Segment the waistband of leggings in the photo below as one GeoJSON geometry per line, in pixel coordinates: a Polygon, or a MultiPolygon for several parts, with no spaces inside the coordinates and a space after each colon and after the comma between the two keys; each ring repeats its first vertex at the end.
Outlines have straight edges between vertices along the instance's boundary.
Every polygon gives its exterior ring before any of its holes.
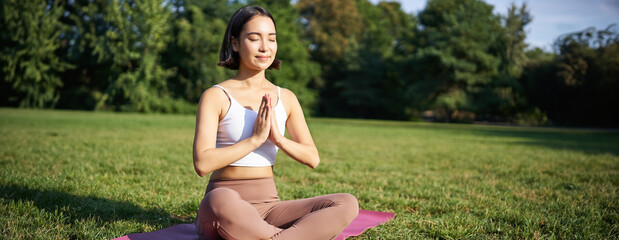
{"type": "Polygon", "coordinates": [[[273,177],[268,177],[264,178],[244,179],[225,179],[213,180],[209,181],[206,192],[207,193],[214,189],[219,188],[227,188],[236,191],[241,197],[244,200],[251,203],[261,203],[268,202],[279,201],[278,194],[275,185],[273,177]]]}

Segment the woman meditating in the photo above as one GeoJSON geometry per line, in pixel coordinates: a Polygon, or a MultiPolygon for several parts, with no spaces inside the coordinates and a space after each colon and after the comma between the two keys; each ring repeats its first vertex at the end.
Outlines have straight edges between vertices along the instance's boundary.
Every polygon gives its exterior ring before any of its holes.
{"type": "Polygon", "coordinates": [[[199,177],[211,173],[205,195],[199,207],[196,223],[196,229],[201,239],[332,239],[345,229],[358,214],[358,203],[354,196],[344,193],[333,194],[304,199],[280,201],[273,179],[273,166],[279,149],[298,162],[312,168],[318,167],[320,159],[303,114],[302,109],[294,93],[273,84],[265,78],[265,69],[279,69],[281,62],[275,59],[277,48],[275,20],[265,8],[254,6],[248,6],[237,10],[229,21],[222,45],[219,65],[238,71],[234,77],[206,90],[201,97],[197,112],[193,154],[194,167],[199,177]],[[283,136],[287,128],[290,138],[283,136]]]}

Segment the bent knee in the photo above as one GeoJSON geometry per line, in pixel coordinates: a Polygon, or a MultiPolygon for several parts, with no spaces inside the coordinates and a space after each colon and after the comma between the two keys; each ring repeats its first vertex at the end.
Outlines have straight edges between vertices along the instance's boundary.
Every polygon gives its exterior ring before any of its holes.
{"type": "Polygon", "coordinates": [[[225,188],[217,188],[210,191],[205,197],[200,207],[205,207],[210,209],[215,215],[220,215],[221,211],[226,211],[231,205],[230,203],[240,199],[240,195],[235,191],[231,189],[225,188]]]}
{"type": "Polygon", "coordinates": [[[337,197],[337,201],[344,207],[345,211],[344,216],[345,216],[347,220],[351,221],[358,215],[359,211],[359,207],[357,198],[354,195],[346,193],[339,193],[337,197]]]}
{"type": "Polygon", "coordinates": [[[357,198],[353,195],[348,193],[338,193],[337,196],[337,202],[338,202],[343,205],[352,206],[350,207],[354,206],[354,208],[358,209],[358,202],[357,198]]]}

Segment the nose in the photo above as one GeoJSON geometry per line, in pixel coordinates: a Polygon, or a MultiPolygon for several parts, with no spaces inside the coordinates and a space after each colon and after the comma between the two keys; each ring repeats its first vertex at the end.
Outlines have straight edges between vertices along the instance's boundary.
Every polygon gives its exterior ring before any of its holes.
{"type": "Polygon", "coordinates": [[[260,52],[266,52],[268,47],[267,39],[262,39],[259,49],[260,52]]]}

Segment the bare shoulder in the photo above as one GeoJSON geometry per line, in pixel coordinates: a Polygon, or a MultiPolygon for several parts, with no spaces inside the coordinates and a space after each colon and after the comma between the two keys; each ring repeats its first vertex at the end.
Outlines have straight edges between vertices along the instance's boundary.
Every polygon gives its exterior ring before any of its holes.
{"type": "Polygon", "coordinates": [[[209,102],[214,103],[218,103],[227,99],[225,92],[221,89],[217,87],[212,87],[207,89],[203,92],[200,103],[209,102]]]}
{"type": "Polygon", "coordinates": [[[229,107],[228,98],[225,92],[221,89],[217,87],[212,87],[205,90],[202,95],[198,107],[198,115],[218,115],[220,119],[223,117],[222,113],[227,112],[227,105],[229,107]]]}
{"type": "Polygon", "coordinates": [[[280,88],[280,92],[281,96],[285,103],[286,103],[289,105],[295,104],[298,100],[296,96],[293,92],[288,89],[284,88],[280,88]]]}
{"type": "Polygon", "coordinates": [[[283,101],[285,109],[289,116],[290,116],[290,114],[302,113],[302,109],[298,100],[296,96],[293,92],[288,89],[284,88],[281,88],[280,92],[281,96],[281,98],[283,101]]]}

